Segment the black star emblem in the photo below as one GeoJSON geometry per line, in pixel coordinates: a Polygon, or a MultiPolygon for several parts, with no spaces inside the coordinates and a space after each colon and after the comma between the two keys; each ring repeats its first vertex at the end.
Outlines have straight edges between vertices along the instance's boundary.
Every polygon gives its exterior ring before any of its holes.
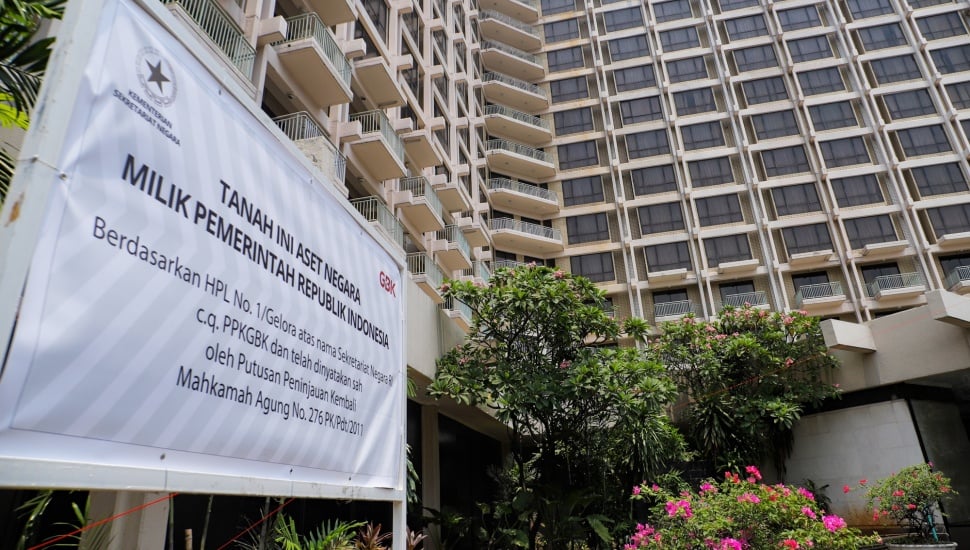
{"type": "Polygon", "coordinates": [[[151,74],[147,80],[149,82],[154,82],[157,84],[160,93],[164,93],[162,84],[165,82],[170,82],[170,79],[163,74],[161,70],[161,59],[154,66],[146,60],[146,64],[148,65],[151,74]]]}

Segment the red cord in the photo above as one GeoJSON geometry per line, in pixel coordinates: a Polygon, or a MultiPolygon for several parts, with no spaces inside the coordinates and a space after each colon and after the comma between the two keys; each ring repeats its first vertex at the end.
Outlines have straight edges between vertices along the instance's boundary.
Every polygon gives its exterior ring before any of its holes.
{"type": "Polygon", "coordinates": [[[284,502],[278,507],[267,514],[258,521],[254,523],[219,547],[217,550],[223,550],[229,546],[233,542],[280,511],[284,507],[291,503],[296,498],[291,498],[284,502]]]}

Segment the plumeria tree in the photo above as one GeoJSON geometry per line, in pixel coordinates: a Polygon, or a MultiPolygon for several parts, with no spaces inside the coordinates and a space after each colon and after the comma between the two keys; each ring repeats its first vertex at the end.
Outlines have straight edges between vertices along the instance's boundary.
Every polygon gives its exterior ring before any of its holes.
{"type": "Polygon", "coordinates": [[[661,334],[648,348],[652,357],[667,366],[686,398],[676,409],[679,424],[683,426],[695,451],[719,468],[734,468],[770,459],[780,468],[791,449],[793,426],[807,406],[819,404],[823,399],[838,395],[838,388],[824,381],[823,373],[838,366],[838,360],[828,353],[821,332],[818,319],[803,312],[773,313],[747,306],[739,308],[726,307],[713,321],[703,321],[688,315],[678,322],[664,323],[661,334]]]}
{"type": "Polygon", "coordinates": [[[486,286],[454,281],[441,288],[443,293],[468,305],[475,315],[468,340],[438,360],[437,376],[429,388],[430,395],[486,407],[510,428],[511,460],[500,496],[486,507],[492,522],[482,546],[536,548],[539,539],[549,548],[609,546],[613,529],[626,530],[623,518],[629,518],[628,487],[637,480],[660,471],[667,461],[683,458],[684,442],[670,423],[664,408],[677,394],[662,365],[634,349],[610,349],[600,345],[616,339],[622,331],[643,332],[643,321],[633,320],[621,326],[604,310],[603,294],[589,280],[546,267],[524,266],[497,270],[486,286]]]}

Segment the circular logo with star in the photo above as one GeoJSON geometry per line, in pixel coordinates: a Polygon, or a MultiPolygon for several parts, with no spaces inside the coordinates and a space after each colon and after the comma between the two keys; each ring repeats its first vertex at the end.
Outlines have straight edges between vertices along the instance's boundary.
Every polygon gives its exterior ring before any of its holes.
{"type": "Polygon", "coordinates": [[[139,51],[136,62],[136,70],[139,81],[144,91],[152,101],[161,106],[169,106],[174,102],[177,92],[177,86],[174,72],[170,63],[155,49],[151,47],[146,47],[139,51]]]}

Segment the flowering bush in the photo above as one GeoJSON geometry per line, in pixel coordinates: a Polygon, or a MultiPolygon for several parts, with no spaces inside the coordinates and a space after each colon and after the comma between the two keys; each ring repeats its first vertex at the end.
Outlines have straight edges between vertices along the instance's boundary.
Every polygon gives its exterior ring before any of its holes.
{"type": "Polygon", "coordinates": [[[698,491],[685,491],[675,494],[656,485],[642,485],[634,488],[634,499],[645,500],[653,503],[651,524],[639,524],[624,550],[653,549],[704,550],[775,550],[779,549],[852,550],[877,541],[876,536],[864,536],[857,529],[848,528],[842,517],[824,514],[817,505],[813,494],[805,489],[782,485],[766,485],[761,482],[761,474],[755,466],[748,466],[744,476],[726,471],[724,480],[717,482],[709,480],[701,484],[698,491]]]}
{"type": "Polygon", "coordinates": [[[952,488],[950,480],[940,472],[934,472],[931,464],[919,464],[904,468],[898,472],[870,485],[863,479],[859,484],[867,489],[867,501],[869,509],[873,511],[873,520],[889,518],[902,528],[907,530],[908,536],[906,540],[895,542],[931,543],[939,540],[934,525],[934,508],[938,502],[957,493],[952,488]]]}

